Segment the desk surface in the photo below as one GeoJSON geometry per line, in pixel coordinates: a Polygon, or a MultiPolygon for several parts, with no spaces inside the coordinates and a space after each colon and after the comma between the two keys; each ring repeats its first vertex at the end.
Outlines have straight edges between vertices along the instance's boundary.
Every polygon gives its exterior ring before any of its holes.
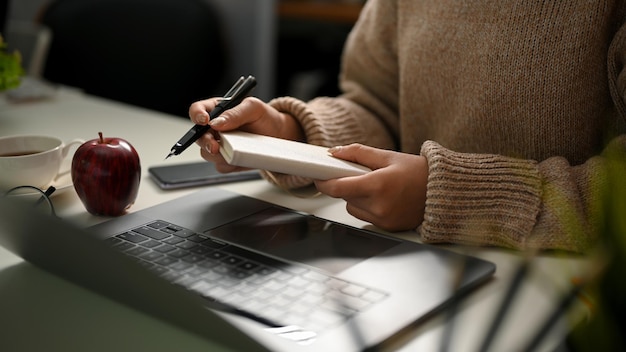
{"type": "MultiPolygon", "coordinates": [[[[27,351],[44,346],[49,350],[105,350],[138,348],[156,351],[183,350],[187,351],[202,350],[208,347],[206,341],[53,276],[27,263],[0,247],[0,350],[27,351]]],[[[55,98],[43,101],[14,104],[7,102],[0,95],[0,136],[15,134],[51,134],[68,141],[75,138],[93,139],[100,130],[106,135],[127,139],[139,151],[142,167],[142,177],[138,197],[130,212],[188,194],[196,189],[162,191],[150,180],[147,171],[148,166],[187,162],[201,160],[197,148],[192,147],[180,156],[163,161],[172,143],[191,126],[187,120],[86,95],[67,89],[60,89],[55,98]]],[[[452,326],[442,314],[414,327],[393,348],[409,351],[422,350],[429,351],[438,350],[449,328],[453,327],[453,339],[449,342],[451,351],[477,349],[521,258],[519,254],[508,250],[449,246],[450,250],[464,252],[496,263],[497,271],[493,280],[472,293],[462,301],[452,326]]],[[[545,254],[534,258],[530,278],[523,284],[494,344],[495,351],[524,345],[551,311],[560,294],[566,290],[571,278],[580,274],[584,269],[585,261],[579,258],[561,257],[545,254]]],[[[358,227],[371,226],[346,214],[344,201],[323,197],[303,199],[292,196],[262,180],[222,185],[218,187],[358,227]]],[[[107,219],[88,214],[71,187],[52,198],[61,217],[80,226],[88,226],[107,219]]],[[[567,324],[564,319],[544,343],[545,350],[551,350],[558,343],[567,324]]],[[[577,304],[568,315],[578,317],[585,312],[582,304],[577,304]]],[[[417,234],[410,232],[394,235],[409,240],[418,241],[417,234]]],[[[63,168],[69,169],[69,157],[63,168]]]]}

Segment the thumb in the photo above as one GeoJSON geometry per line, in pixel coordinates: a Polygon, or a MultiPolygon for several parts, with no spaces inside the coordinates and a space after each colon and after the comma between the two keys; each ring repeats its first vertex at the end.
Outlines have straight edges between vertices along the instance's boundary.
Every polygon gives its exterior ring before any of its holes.
{"type": "Polygon", "coordinates": [[[337,146],[329,149],[329,153],[334,157],[344,160],[349,161],[368,167],[373,170],[388,166],[387,155],[389,152],[384,150],[356,143],[345,146],[337,146]]]}

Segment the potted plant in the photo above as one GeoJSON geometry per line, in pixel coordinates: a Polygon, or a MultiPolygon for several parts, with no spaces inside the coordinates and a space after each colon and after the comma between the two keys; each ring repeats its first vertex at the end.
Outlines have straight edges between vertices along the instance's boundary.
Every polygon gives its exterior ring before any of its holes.
{"type": "Polygon", "coordinates": [[[0,91],[4,91],[10,89],[15,88],[19,86],[21,77],[24,73],[21,63],[22,59],[20,54],[17,50],[11,53],[7,53],[7,46],[0,34],[0,91]]]}

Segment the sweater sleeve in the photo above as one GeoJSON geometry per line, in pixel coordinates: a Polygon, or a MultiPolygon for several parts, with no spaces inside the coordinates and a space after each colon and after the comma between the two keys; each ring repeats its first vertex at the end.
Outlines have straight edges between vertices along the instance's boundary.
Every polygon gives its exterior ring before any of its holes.
{"type": "MultiPolygon", "coordinates": [[[[553,157],[539,163],[533,161],[488,154],[467,154],[453,152],[432,141],[425,142],[421,152],[428,160],[429,172],[426,207],[424,221],[419,229],[423,241],[433,243],[459,243],[475,245],[490,245],[524,250],[541,249],[557,249],[578,252],[586,251],[594,242],[601,228],[600,203],[607,188],[607,155],[626,155],[626,134],[613,140],[603,154],[592,158],[582,165],[570,166],[564,158],[553,157]]],[[[620,175],[622,181],[626,175],[620,175]]]]}

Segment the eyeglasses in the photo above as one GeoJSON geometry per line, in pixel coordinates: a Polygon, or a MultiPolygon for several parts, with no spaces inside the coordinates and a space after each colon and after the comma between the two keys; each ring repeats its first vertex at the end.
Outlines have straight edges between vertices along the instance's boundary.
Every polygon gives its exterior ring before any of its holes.
{"type": "Polygon", "coordinates": [[[33,186],[25,185],[15,187],[5,192],[3,196],[6,197],[13,197],[23,202],[32,204],[34,208],[44,212],[49,212],[51,215],[56,217],[55,209],[50,197],[57,189],[53,186],[49,186],[45,191],[33,186]]]}

